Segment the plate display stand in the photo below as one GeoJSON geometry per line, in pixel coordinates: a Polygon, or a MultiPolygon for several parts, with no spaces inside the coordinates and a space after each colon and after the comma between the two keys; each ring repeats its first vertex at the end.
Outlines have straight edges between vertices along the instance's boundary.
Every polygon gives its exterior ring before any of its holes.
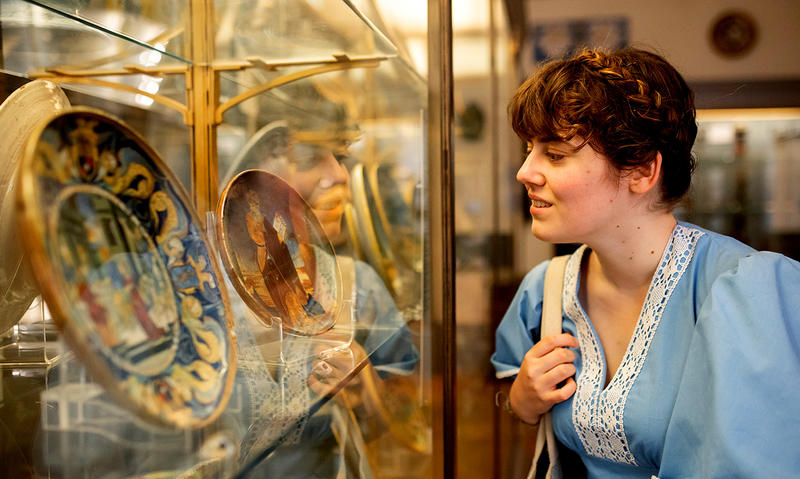
{"type": "Polygon", "coordinates": [[[0,369],[7,370],[12,370],[36,368],[48,368],[58,360],[64,349],[59,338],[59,333],[45,304],[40,297],[36,297],[20,320],[0,337],[0,369]]]}
{"type": "Polygon", "coordinates": [[[256,333],[261,340],[257,344],[261,350],[265,363],[272,365],[285,366],[298,362],[306,362],[313,357],[329,355],[336,351],[348,350],[353,342],[356,329],[354,312],[352,301],[346,300],[343,307],[343,312],[334,327],[324,333],[314,336],[300,335],[285,331],[280,317],[272,317],[269,325],[262,324],[260,334],[256,333]],[[305,357],[290,356],[289,349],[298,349],[298,343],[305,343],[300,349],[317,352],[305,357]]]}

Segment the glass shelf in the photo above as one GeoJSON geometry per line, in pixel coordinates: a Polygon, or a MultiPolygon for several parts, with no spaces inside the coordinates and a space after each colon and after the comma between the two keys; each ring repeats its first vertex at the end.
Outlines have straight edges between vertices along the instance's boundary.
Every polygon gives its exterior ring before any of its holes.
{"type": "Polygon", "coordinates": [[[329,59],[334,55],[346,55],[352,58],[367,56],[394,56],[397,52],[391,42],[348,2],[340,0],[322,0],[308,1],[282,0],[267,2],[260,0],[234,0],[217,3],[215,15],[217,20],[216,37],[217,50],[216,60],[239,60],[255,57],[268,61],[283,60],[304,61],[316,59],[329,59]]]}
{"type": "Polygon", "coordinates": [[[155,5],[149,15],[134,12],[132,5],[120,4],[113,8],[105,8],[109,2],[84,2],[17,0],[4,0],[0,12],[2,22],[4,69],[20,73],[27,73],[38,69],[60,67],[85,70],[92,68],[112,69],[129,64],[146,66],[156,60],[162,65],[186,65],[191,62],[186,58],[182,24],[168,25],[165,21],[178,21],[184,17],[183,2],[147,2],[155,5]]]}

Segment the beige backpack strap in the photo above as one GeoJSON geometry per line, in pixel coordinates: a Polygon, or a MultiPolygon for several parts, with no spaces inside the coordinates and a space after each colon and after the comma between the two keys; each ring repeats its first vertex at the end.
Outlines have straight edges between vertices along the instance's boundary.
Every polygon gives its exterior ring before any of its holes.
{"type": "MultiPolygon", "coordinates": [[[[564,274],[569,254],[553,258],[547,268],[545,276],[541,323],[540,328],[542,338],[562,332],[562,298],[564,274]]],[[[541,419],[537,433],[533,462],[527,479],[534,479],[536,474],[536,468],[545,444],[547,445],[549,464],[546,479],[560,479],[562,475],[558,457],[557,445],[553,430],[551,414],[549,410],[541,419]]]]}

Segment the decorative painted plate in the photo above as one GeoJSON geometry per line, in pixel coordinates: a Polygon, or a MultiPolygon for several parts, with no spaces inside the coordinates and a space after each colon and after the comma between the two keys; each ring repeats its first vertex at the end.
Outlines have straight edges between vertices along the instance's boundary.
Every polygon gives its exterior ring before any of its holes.
{"type": "Polygon", "coordinates": [[[198,428],[214,420],[226,405],[235,375],[235,349],[228,298],[221,274],[188,196],[159,157],[140,136],[119,121],[99,111],[86,108],[76,108],[57,115],[37,127],[28,142],[17,188],[20,210],[17,218],[40,290],[65,337],[92,375],[120,402],[144,419],[166,427],[198,428]]]}
{"type": "Polygon", "coordinates": [[[14,195],[18,166],[21,162],[26,142],[38,122],[55,113],[69,108],[70,104],[64,92],[54,83],[42,80],[36,80],[18,87],[0,106],[0,136],[2,143],[0,150],[0,335],[19,321],[38,293],[28,263],[24,259],[24,251],[16,231],[14,195]]]}
{"type": "Polygon", "coordinates": [[[328,259],[335,258],[333,248],[310,207],[294,189],[277,176],[262,170],[246,170],[231,179],[222,193],[217,212],[217,225],[222,261],[234,286],[249,307],[269,326],[277,317],[285,330],[299,335],[315,335],[329,330],[335,323],[342,301],[342,281],[337,262],[328,259]]]}

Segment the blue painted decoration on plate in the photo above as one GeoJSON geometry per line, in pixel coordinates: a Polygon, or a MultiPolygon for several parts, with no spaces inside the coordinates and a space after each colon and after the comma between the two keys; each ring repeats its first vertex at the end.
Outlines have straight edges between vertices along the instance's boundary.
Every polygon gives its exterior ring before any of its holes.
{"type": "Polygon", "coordinates": [[[180,428],[198,428],[214,420],[226,405],[235,374],[235,351],[227,294],[216,261],[186,193],[156,153],[138,135],[121,122],[95,109],[74,108],[51,118],[32,134],[27,146],[18,184],[19,225],[27,244],[37,283],[64,335],[89,371],[115,398],[143,418],[161,425],[180,428]]]}

